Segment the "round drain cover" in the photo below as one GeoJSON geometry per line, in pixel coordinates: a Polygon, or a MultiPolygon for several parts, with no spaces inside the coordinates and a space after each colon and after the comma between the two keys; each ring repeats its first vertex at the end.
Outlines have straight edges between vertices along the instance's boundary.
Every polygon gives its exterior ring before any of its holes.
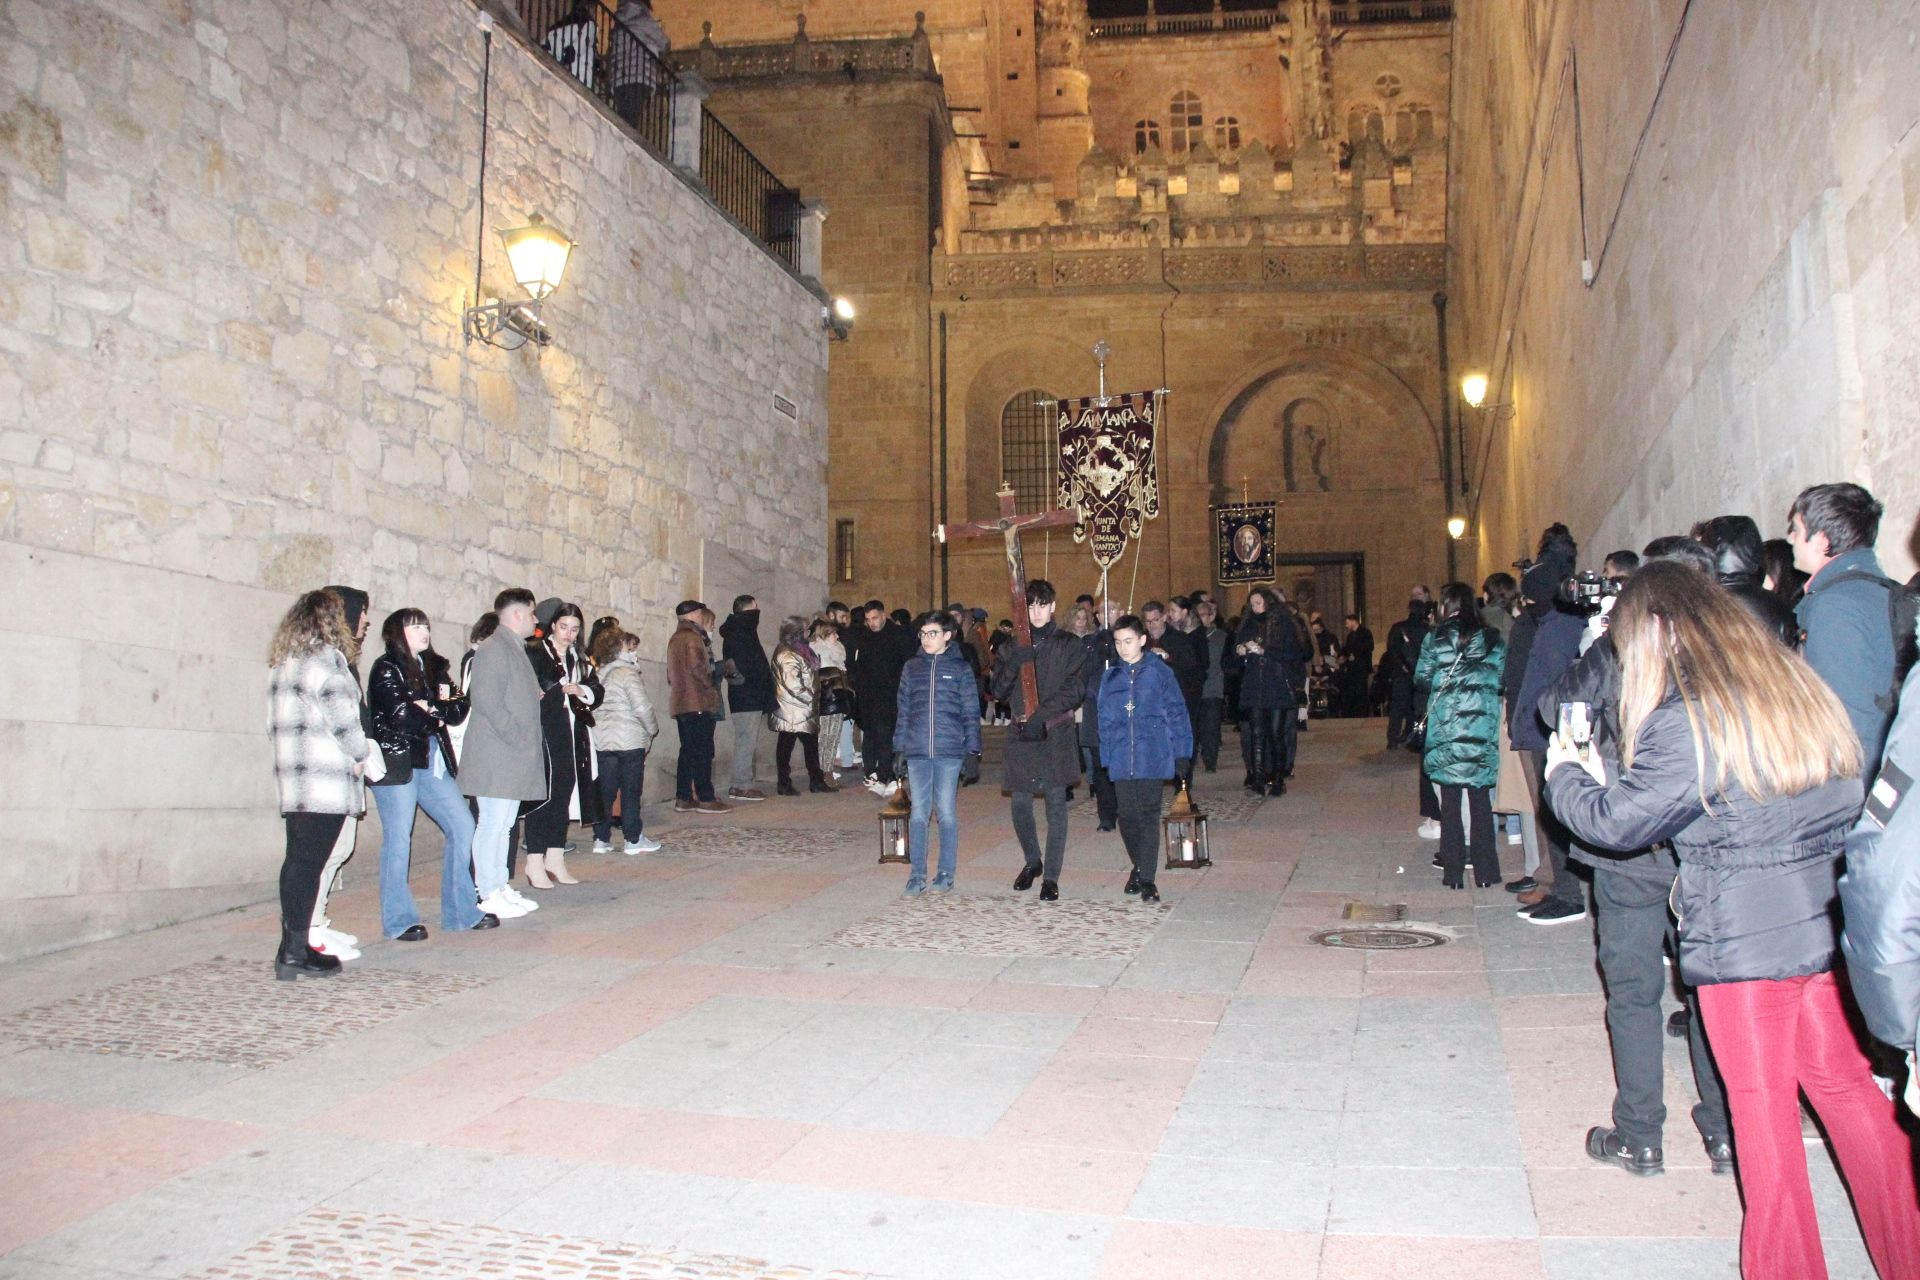
{"type": "Polygon", "coordinates": [[[1414,929],[1349,928],[1322,930],[1311,935],[1310,941],[1321,946],[1334,948],[1380,950],[1409,949],[1430,947],[1444,944],[1448,939],[1441,934],[1414,929]]]}

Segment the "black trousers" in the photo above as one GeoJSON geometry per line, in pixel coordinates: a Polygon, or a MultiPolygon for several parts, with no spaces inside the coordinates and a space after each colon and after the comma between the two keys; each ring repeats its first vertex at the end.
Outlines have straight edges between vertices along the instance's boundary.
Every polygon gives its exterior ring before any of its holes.
{"type": "Polygon", "coordinates": [[[1201,698],[1196,705],[1193,727],[1197,754],[1205,768],[1210,772],[1216,769],[1222,742],[1223,699],[1217,698],[1201,698]]]}
{"type": "Polygon", "coordinates": [[[1448,887],[1462,887],[1467,856],[1470,848],[1475,882],[1480,888],[1499,884],[1501,876],[1493,831],[1490,788],[1440,785],[1439,793],[1441,835],[1440,852],[1444,884],[1448,887]],[[1471,829],[1469,834],[1462,813],[1463,796],[1467,807],[1471,829]]]}
{"type": "Polygon", "coordinates": [[[711,712],[688,712],[674,716],[679,729],[680,743],[676,776],[676,799],[682,801],[713,801],[712,769],[714,758],[714,737],[716,718],[711,712]]]}
{"type": "Polygon", "coordinates": [[[1416,717],[1415,708],[1414,687],[1410,676],[1394,678],[1390,684],[1387,721],[1387,746],[1391,748],[1399,745],[1411,730],[1416,717]]]}
{"type": "Polygon", "coordinates": [[[571,822],[570,813],[578,776],[573,750],[572,736],[568,733],[563,741],[547,740],[547,796],[545,800],[524,809],[522,818],[523,836],[527,852],[544,854],[548,849],[565,847],[571,822]]]}
{"type": "Polygon", "coordinates": [[[1241,719],[1242,753],[1254,785],[1264,787],[1285,778],[1292,772],[1297,753],[1298,731],[1298,708],[1288,707],[1244,711],[1241,719]]]}
{"type": "Polygon", "coordinates": [[[778,733],[776,747],[776,768],[778,781],[783,784],[790,783],[792,750],[796,740],[801,746],[804,763],[810,782],[816,784],[825,782],[820,762],[818,733],[796,733],[783,731],[778,733]]]}
{"type": "Polygon", "coordinates": [[[1421,818],[1439,821],[1443,816],[1438,787],[1427,774],[1423,761],[1420,773],[1419,811],[1421,818]]]}
{"type": "Polygon", "coordinates": [[[1098,746],[1094,745],[1083,748],[1087,757],[1089,786],[1096,803],[1096,812],[1099,826],[1106,830],[1114,828],[1118,819],[1118,809],[1114,784],[1102,762],[1098,746]]]}
{"type": "Polygon", "coordinates": [[[279,878],[279,887],[283,932],[301,944],[306,942],[320,885],[320,878],[345,821],[345,814],[289,813],[284,815],[286,834],[285,852],[279,878]]]}
{"type": "Polygon", "coordinates": [[[862,752],[865,774],[877,777],[882,783],[896,780],[892,740],[896,726],[897,712],[891,709],[883,713],[876,713],[861,720],[862,752]]]}
{"type": "MultiPolygon", "coordinates": [[[[1599,964],[1606,990],[1606,1011],[1616,1082],[1613,1123],[1628,1146],[1661,1146],[1666,1110],[1663,1096],[1664,1016],[1660,1005],[1667,978],[1661,953],[1675,933],[1667,906],[1671,883],[1596,867],[1593,875],[1599,964]]],[[[1709,1047],[1693,990],[1686,991],[1692,1071],[1701,1100],[1692,1110],[1692,1118],[1702,1137],[1711,1140],[1731,1133],[1725,1093],[1709,1047]]]]}
{"type": "Polygon", "coordinates": [[[1119,807],[1118,821],[1123,840],[1139,882],[1143,887],[1154,885],[1159,853],[1161,800],[1165,787],[1165,779],[1124,779],[1113,782],[1119,807]]]}
{"type": "Polygon", "coordinates": [[[1044,804],[1047,822],[1047,833],[1043,856],[1034,815],[1034,795],[1024,788],[1015,788],[1011,798],[1012,823],[1022,848],[1026,867],[1041,867],[1043,880],[1057,882],[1060,878],[1067,839],[1068,817],[1067,787],[1047,786],[1044,791],[1044,804]]]}

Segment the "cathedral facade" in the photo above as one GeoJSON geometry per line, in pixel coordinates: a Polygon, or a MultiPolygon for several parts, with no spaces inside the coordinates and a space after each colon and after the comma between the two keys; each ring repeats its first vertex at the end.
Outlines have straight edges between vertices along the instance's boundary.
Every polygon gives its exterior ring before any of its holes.
{"type": "MultiPolygon", "coordinates": [[[[1004,613],[1005,573],[997,545],[935,543],[933,527],[990,514],[1002,483],[1013,485],[1023,512],[1053,505],[1053,402],[1097,391],[1096,342],[1107,342],[1109,391],[1167,390],[1158,453],[1162,512],[1112,571],[1111,593],[1131,603],[1214,584],[1213,504],[1277,500],[1277,582],[1324,609],[1392,616],[1411,582],[1441,580],[1451,569],[1446,523],[1458,452],[1445,358],[1448,18],[1446,5],[1298,0],[1276,7],[1156,0],[950,0],[918,7],[910,0],[660,0],[677,59],[713,86],[709,106],[783,177],[826,205],[822,279],[856,304],[860,319],[829,367],[831,594],[915,606],[958,598],[1004,613]]],[[[1059,532],[1030,539],[1027,564],[1070,592],[1096,589],[1098,572],[1087,550],[1059,532]]]]}

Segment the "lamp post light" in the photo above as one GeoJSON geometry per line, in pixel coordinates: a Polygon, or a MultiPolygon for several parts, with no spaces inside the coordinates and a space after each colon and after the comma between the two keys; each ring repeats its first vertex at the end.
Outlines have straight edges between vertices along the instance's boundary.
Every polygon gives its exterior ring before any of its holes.
{"type": "Polygon", "coordinates": [[[1448,534],[1451,539],[1458,541],[1465,537],[1468,527],[1468,521],[1464,516],[1456,514],[1448,518],[1446,524],[1448,534]]]}
{"type": "Polygon", "coordinates": [[[543,301],[559,287],[575,242],[535,213],[527,226],[501,232],[511,271],[517,284],[527,293],[529,301],[515,302],[497,299],[467,308],[462,319],[465,341],[477,340],[514,350],[529,341],[546,346],[553,337],[539,315],[543,301]],[[519,341],[510,343],[499,340],[503,331],[519,335],[519,341]]]}
{"type": "Polygon", "coordinates": [[[833,340],[845,341],[849,336],[856,316],[856,309],[852,301],[844,296],[836,296],[829,306],[823,307],[822,320],[833,340]]]}

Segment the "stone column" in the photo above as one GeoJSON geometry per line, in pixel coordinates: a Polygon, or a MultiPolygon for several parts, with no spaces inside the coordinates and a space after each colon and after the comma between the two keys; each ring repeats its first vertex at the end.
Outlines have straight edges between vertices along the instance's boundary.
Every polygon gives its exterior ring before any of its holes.
{"type": "Polygon", "coordinates": [[[703,108],[712,91],[711,83],[691,69],[681,71],[675,93],[670,157],[674,166],[691,175],[699,175],[703,108]]]}
{"type": "Polygon", "coordinates": [[[817,282],[821,279],[823,232],[827,211],[825,204],[817,199],[801,199],[796,229],[798,245],[797,260],[799,275],[817,282]]]}

